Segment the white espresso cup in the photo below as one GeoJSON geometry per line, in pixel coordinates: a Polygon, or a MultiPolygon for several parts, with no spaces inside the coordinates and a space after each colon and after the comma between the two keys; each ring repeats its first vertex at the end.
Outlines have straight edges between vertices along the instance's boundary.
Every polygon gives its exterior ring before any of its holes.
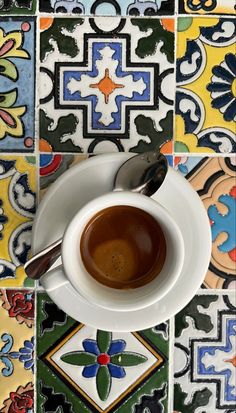
{"type": "Polygon", "coordinates": [[[161,299],[173,288],[181,272],[184,259],[184,243],[179,227],[166,209],[151,198],[130,192],[111,192],[93,200],[80,209],[67,226],[63,237],[62,248],[62,266],[52,269],[41,278],[42,285],[49,291],[60,284],[67,283],[71,283],[75,290],[88,301],[104,308],[117,311],[126,311],[137,310],[148,306],[161,299]],[[162,269],[153,280],[143,286],[132,289],[124,289],[120,290],[105,286],[94,279],[86,270],[81,257],[80,247],[81,237],[88,222],[100,211],[109,207],[122,205],[135,207],[146,212],[154,218],[161,227],[166,241],[166,257],[162,269]]]}

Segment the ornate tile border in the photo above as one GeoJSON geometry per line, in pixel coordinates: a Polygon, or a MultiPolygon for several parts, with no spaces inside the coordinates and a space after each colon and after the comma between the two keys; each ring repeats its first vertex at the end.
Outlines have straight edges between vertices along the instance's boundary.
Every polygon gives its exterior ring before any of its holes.
{"type": "Polygon", "coordinates": [[[196,295],[192,301],[175,317],[175,340],[174,373],[175,380],[174,391],[174,406],[176,411],[181,413],[196,412],[200,409],[207,413],[234,412],[236,402],[235,383],[235,363],[236,319],[235,293],[232,291],[224,295],[212,294],[196,295]]]}
{"type": "Polygon", "coordinates": [[[0,152],[33,152],[34,148],[35,128],[35,30],[35,18],[31,17],[1,17],[0,20],[0,114],[0,152]]]}
{"type": "Polygon", "coordinates": [[[172,141],[173,131],[172,127],[174,95],[173,97],[174,19],[143,19],[119,20],[109,17],[92,19],[41,18],[41,39],[40,116],[40,147],[42,151],[75,152],[94,153],[116,151],[140,152],[159,146],[164,153],[172,153],[172,141]]]}
{"type": "Polygon", "coordinates": [[[235,9],[236,11],[234,0],[196,0],[198,1],[192,0],[179,0],[179,13],[194,14],[194,13],[199,14],[216,14],[220,15],[225,14],[231,14],[231,15],[235,14],[235,9]]]}
{"type": "Polygon", "coordinates": [[[0,395],[0,412],[3,413],[17,412],[24,409],[25,412],[33,412],[34,406],[34,370],[35,358],[34,351],[35,347],[34,326],[34,293],[32,290],[0,289],[0,386],[1,390],[0,395]]]}
{"type": "Polygon", "coordinates": [[[188,157],[175,157],[175,165],[176,169],[183,173],[200,196],[207,211],[211,226],[212,232],[212,253],[210,265],[204,281],[204,288],[220,289],[223,288],[235,289],[236,285],[236,249],[235,228],[236,206],[236,166],[234,157],[218,158],[214,157],[210,158],[188,157]]]}
{"type": "Polygon", "coordinates": [[[133,0],[124,0],[120,1],[114,0],[76,0],[70,1],[62,0],[64,1],[52,0],[39,0],[39,8],[40,12],[51,13],[69,14],[71,13],[75,15],[101,15],[114,16],[118,15],[127,16],[145,16],[168,15],[174,14],[174,0],[157,0],[153,1],[133,0]]]}
{"type": "Polygon", "coordinates": [[[35,166],[36,160],[35,156],[0,156],[0,249],[1,253],[0,258],[0,287],[13,287],[27,285],[32,285],[31,281],[25,277],[23,266],[30,254],[32,222],[36,208],[36,175],[37,171],[35,166]]]}

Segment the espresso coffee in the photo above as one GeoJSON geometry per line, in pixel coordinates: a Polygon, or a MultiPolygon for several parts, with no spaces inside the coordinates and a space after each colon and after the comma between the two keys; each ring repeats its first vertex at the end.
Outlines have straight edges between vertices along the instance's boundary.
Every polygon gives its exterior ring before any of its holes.
{"type": "Polygon", "coordinates": [[[120,289],[129,289],[143,286],[151,281],[159,274],[163,267],[166,255],[166,241],[162,229],[156,220],[146,212],[135,207],[123,206],[113,206],[102,210],[91,219],[86,226],[81,237],[80,250],[83,263],[88,273],[97,281],[109,287],[120,289]]]}

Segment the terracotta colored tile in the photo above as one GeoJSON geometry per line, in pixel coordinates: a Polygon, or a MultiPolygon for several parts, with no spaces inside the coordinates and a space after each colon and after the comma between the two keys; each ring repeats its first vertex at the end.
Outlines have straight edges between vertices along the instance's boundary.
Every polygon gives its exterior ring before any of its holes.
{"type": "Polygon", "coordinates": [[[208,214],[211,225],[212,233],[212,253],[210,265],[204,281],[204,286],[208,288],[226,288],[235,289],[236,285],[236,240],[235,236],[236,216],[236,172],[235,157],[216,157],[210,158],[188,157],[175,157],[175,161],[176,169],[183,173],[201,197],[208,214]]]}

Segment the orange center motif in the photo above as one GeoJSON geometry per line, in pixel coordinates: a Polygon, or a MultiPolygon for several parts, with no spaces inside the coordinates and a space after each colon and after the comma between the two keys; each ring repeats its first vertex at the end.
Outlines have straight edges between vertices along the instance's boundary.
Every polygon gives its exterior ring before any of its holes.
{"type": "Polygon", "coordinates": [[[88,85],[92,88],[98,88],[103,95],[104,95],[106,105],[109,101],[109,96],[115,89],[120,88],[124,88],[124,85],[120,84],[117,84],[113,82],[109,75],[109,69],[105,69],[105,74],[103,78],[103,79],[100,80],[99,83],[88,85]]]}
{"type": "Polygon", "coordinates": [[[226,362],[230,362],[235,368],[236,366],[236,354],[232,359],[224,360],[226,362]]]}

